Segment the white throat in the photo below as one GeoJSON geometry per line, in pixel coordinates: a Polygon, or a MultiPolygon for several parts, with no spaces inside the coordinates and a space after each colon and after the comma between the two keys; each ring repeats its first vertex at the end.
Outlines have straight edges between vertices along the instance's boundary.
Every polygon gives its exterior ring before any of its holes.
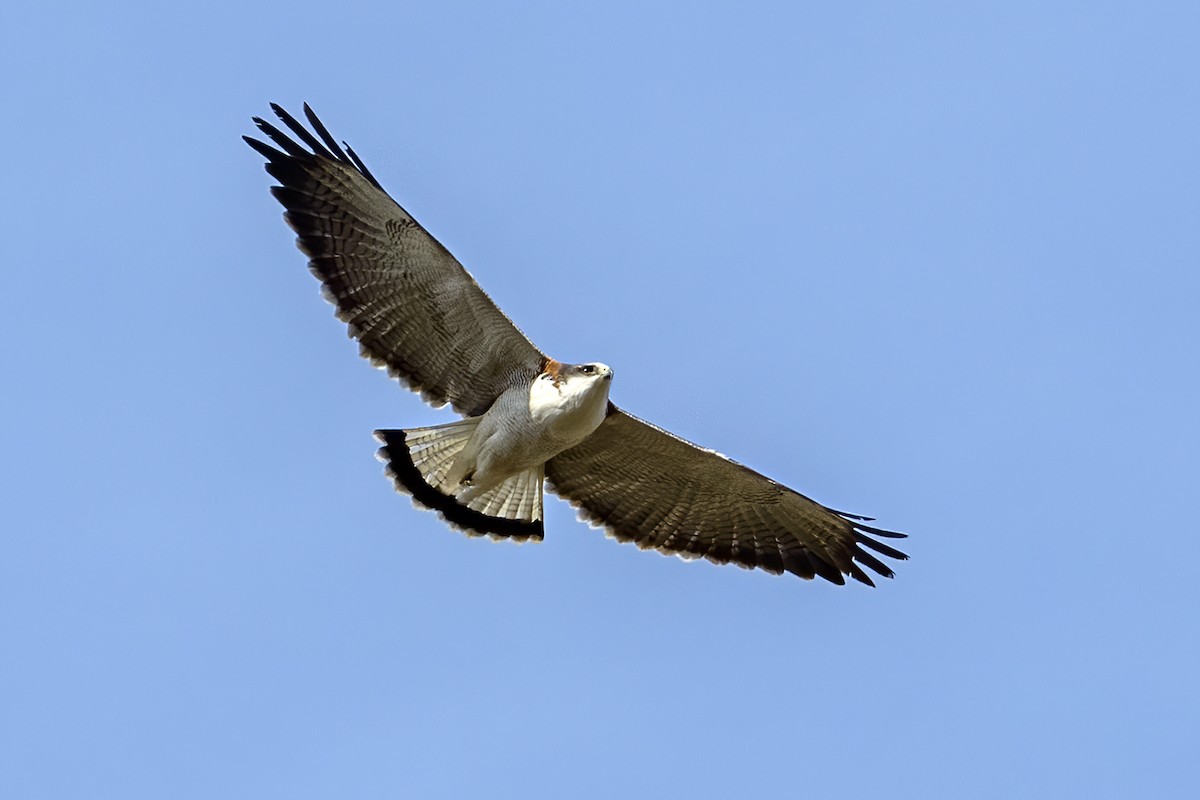
{"type": "Polygon", "coordinates": [[[609,389],[611,382],[604,374],[561,377],[544,374],[534,380],[529,397],[529,410],[534,423],[556,439],[570,439],[574,443],[591,434],[603,421],[607,412],[609,389]]]}

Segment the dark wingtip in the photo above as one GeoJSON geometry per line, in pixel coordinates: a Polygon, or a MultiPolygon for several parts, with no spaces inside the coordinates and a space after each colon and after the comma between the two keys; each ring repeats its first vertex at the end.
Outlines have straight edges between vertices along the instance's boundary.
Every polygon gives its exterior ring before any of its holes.
{"type": "Polygon", "coordinates": [[[304,102],[303,107],[306,118],[314,130],[324,143],[325,146],[339,159],[344,162],[350,162],[350,160],[327,129],[308,104],[304,102]]]}
{"type": "Polygon", "coordinates": [[[893,539],[908,538],[908,534],[883,529],[863,524],[856,523],[854,527],[858,529],[875,535],[893,539]]]}
{"type": "Polygon", "coordinates": [[[303,148],[274,125],[260,118],[256,117],[251,119],[259,129],[277,146],[293,158],[309,158],[313,155],[303,148]]]}
{"type": "Polygon", "coordinates": [[[471,533],[497,536],[519,540],[529,539],[542,540],[544,535],[543,520],[528,521],[488,516],[458,503],[456,499],[433,488],[426,482],[413,462],[403,430],[376,430],[373,435],[383,445],[378,452],[379,457],[387,466],[387,473],[398,491],[410,495],[421,506],[438,512],[447,523],[471,533]]]}
{"type": "Polygon", "coordinates": [[[850,576],[863,583],[873,586],[875,585],[859,565],[864,566],[881,576],[887,578],[894,578],[895,574],[891,568],[862,548],[866,547],[889,558],[903,561],[909,559],[908,555],[894,548],[875,540],[870,536],[876,536],[889,539],[900,539],[907,538],[907,534],[875,527],[864,523],[875,520],[873,518],[828,508],[828,510],[842,518],[849,524],[854,540],[850,576]]]}
{"type": "MultiPolygon", "coordinates": [[[[850,575],[857,581],[875,589],[876,585],[867,573],[863,571],[861,567],[857,564],[852,562],[850,566],[850,575]]],[[[890,570],[887,576],[890,577],[890,570]]]]}
{"type": "Polygon", "coordinates": [[[875,518],[860,515],[829,508],[829,510],[838,515],[850,520],[866,522],[874,521],[875,518]]]}
{"type": "Polygon", "coordinates": [[[854,536],[856,542],[889,558],[902,561],[909,559],[907,554],[871,538],[864,533],[856,530],[854,536]]]}
{"type": "Polygon", "coordinates": [[[817,554],[809,552],[809,559],[816,574],[826,580],[837,585],[844,585],[846,581],[844,575],[838,568],[827,562],[817,554]]]}
{"type": "Polygon", "coordinates": [[[306,129],[302,124],[279,105],[272,103],[271,108],[279,119],[318,156],[330,159],[335,158],[334,154],[306,129]]]}
{"type": "Polygon", "coordinates": [[[243,140],[253,149],[270,161],[286,156],[284,153],[274,148],[259,140],[249,136],[242,136],[243,140]]]}
{"type": "Polygon", "coordinates": [[[276,164],[284,163],[289,157],[306,163],[314,158],[341,162],[353,167],[374,186],[382,191],[383,187],[358,155],[347,145],[342,148],[307,103],[303,104],[304,114],[316,135],[278,103],[270,102],[270,108],[291,134],[290,136],[275,125],[255,115],[251,118],[253,123],[276,147],[271,146],[250,137],[243,137],[250,146],[276,164]]]}
{"type": "Polygon", "coordinates": [[[894,578],[894,571],[889,567],[871,554],[865,551],[860,544],[856,543],[853,549],[853,556],[854,560],[867,567],[879,575],[886,578],[894,578]]]}
{"type": "Polygon", "coordinates": [[[382,186],[351,147],[347,144],[343,143],[345,146],[345,150],[351,160],[356,167],[373,185],[382,190],[382,186]]]}

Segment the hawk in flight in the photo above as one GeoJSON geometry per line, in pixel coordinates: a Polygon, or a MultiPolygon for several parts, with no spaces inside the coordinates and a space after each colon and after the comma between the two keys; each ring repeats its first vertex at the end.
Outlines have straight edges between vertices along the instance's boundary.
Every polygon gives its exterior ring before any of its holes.
{"type": "Polygon", "coordinates": [[[521,541],[543,537],[543,484],[617,539],[683,557],[845,583],[845,575],[874,586],[866,570],[891,578],[894,572],[874,554],[901,560],[907,555],[879,540],[904,536],[866,525],[871,519],[832,510],[716,452],[698,447],[621,410],[608,399],[614,371],[603,363],[566,364],[547,357],[508,319],[452,255],[387,194],[352,148],[340,146],[306,104],[304,110],[312,131],[274,103],[271,107],[291,135],[259,117],[253,120],[271,144],[247,136],[244,140],[267,160],[265,170],[281,184],[271,188],[326,294],[363,354],[437,407],[449,403],[463,419],[435,427],[376,431],[380,457],[397,489],[466,533],[521,541]]]}

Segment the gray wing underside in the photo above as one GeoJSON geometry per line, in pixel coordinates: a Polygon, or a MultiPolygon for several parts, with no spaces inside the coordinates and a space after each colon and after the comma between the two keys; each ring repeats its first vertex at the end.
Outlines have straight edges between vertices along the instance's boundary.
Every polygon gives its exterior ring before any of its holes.
{"type": "Polygon", "coordinates": [[[866,549],[903,561],[908,556],[871,537],[899,538],[903,535],[863,525],[868,519],[833,511],[766,477],[720,455],[700,448],[614,407],[599,428],[582,443],[552,458],[545,467],[552,490],[575,505],[586,519],[605,527],[616,539],[636,543],[638,547],[691,558],[703,557],[717,564],[733,563],[778,574],[789,572],[804,578],[822,577],[839,585],[845,582],[844,574],[874,586],[863,566],[884,577],[892,577],[893,571],[866,549]]]}
{"type": "Polygon", "coordinates": [[[244,140],[267,159],[266,170],[281,183],[271,191],[286,209],[285,218],[298,235],[298,247],[310,257],[310,269],[322,283],[324,294],[336,307],[337,317],[349,325],[349,334],[360,342],[361,354],[437,406],[448,403],[465,416],[481,415],[506,387],[534,379],[546,357],[507,318],[454,257],[383,190],[352,149],[340,147],[306,104],[305,115],[319,139],[276,104],[271,106],[295,138],[257,117],[254,122],[276,147],[247,136],[244,140]]]}

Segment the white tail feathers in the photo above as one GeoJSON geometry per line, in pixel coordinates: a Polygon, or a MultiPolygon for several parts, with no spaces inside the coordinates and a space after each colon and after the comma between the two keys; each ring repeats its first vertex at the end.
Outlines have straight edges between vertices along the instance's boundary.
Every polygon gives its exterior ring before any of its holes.
{"type": "Polygon", "coordinates": [[[444,494],[454,495],[454,488],[446,484],[459,482],[448,480],[455,458],[465,447],[478,424],[479,418],[469,418],[438,426],[403,430],[405,442],[412,462],[428,485],[444,494]]]}
{"type": "Polygon", "coordinates": [[[480,513],[489,516],[528,521],[540,521],[542,517],[542,505],[544,474],[544,468],[540,466],[512,476],[489,490],[477,494],[473,487],[467,486],[457,491],[456,496],[459,502],[480,513]]]}
{"type": "Polygon", "coordinates": [[[540,466],[518,473],[483,491],[467,482],[462,482],[462,464],[456,465],[456,458],[468,444],[478,423],[478,417],[438,426],[406,430],[376,430],[376,437],[384,445],[379,452],[380,459],[388,464],[388,472],[398,490],[410,494],[419,505],[438,511],[446,521],[472,535],[484,534],[519,540],[542,538],[544,466],[540,466]]]}

